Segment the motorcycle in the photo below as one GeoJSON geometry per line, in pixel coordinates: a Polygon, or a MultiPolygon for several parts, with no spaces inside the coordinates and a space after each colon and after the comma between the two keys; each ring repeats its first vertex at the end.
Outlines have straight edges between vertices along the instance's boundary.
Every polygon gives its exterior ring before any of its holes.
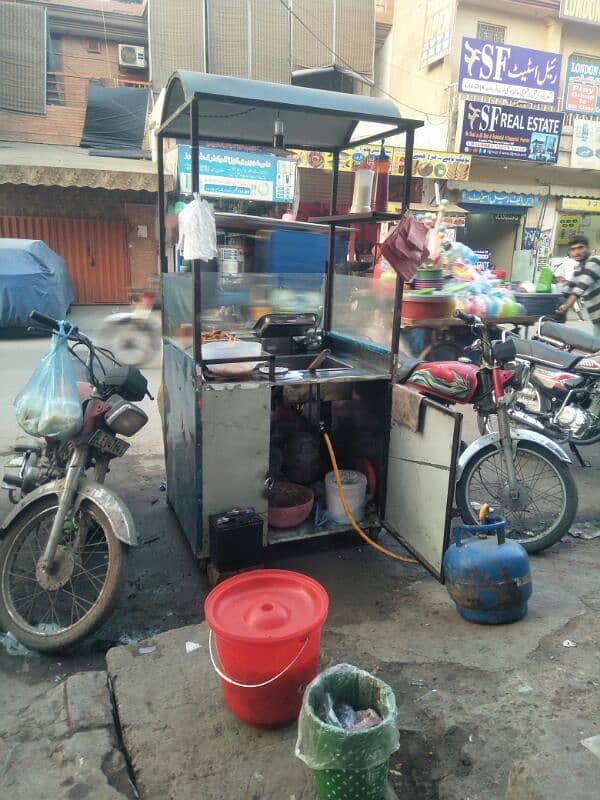
{"type": "MultiPolygon", "coordinates": [[[[79,641],[99,627],[108,617],[117,599],[127,548],[139,543],[131,514],[119,496],[103,485],[111,460],[123,456],[130,445],[119,436],[132,437],[148,422],[148,416],[134,403],[149,395],[146,379],[138,369],[120,366],[110,352],[97,346],[76,328],[71,328],[69,336],[71,354],[86,366],[87,380],[77,383],[83,409],[83,423],[78,433],[68,440],[47,439],[14,448],[22,457],[19,474],[6,474],[3,480],[15,507],[0,526],[0,624],[26,646],[42,652],[61,651],[79,641]],[[76,351],[82,347],[88,349],[87,361],[76,351]],[[104,365],[99,353],[112,363],[104,365]]],[[[29,317],[45,330],[60,330],[58,321],[34,311],[29,317]]]]}
{"type": "Polygon", "coordinates": [[[468,446],[460,456],[455,496],[460,515],[465,523],[475,525],[479,523],[479,513],[484,505],[491,504],[494,513],[507,521],[506,535],[522,544],[528,552],[541,551],[558,541],[569,529],[576,514],[578,502],[577,489],[569,469],[570,459],[558,445],[540,432],[511,429],[508,413],[514,393],[522,389],[527,379],[526,365],[514,363],[516,352],[514,339],[491,342],[488,328],[478,317],[457,311],[454,315],[469,326],[478,339],[464,351],[481,353],[480,365],[475,365],[466,356],[456,361],[426,362],[403,360],[399,366],[399,380],[422,394],[447,405],[456,403],[471,404],[479,414],[497,415],[499,430],[482,436],[468,446]]]}
{"type": "Polygon", "coordinates": [[[103,322],[103,327],[99,338],[108,345],[118,361],[124,365],[140,367],[148,365],[156,356],[160,349],[160,324],[154,312],[161,309],[161,297],[160,290],[156,288],[149,288],[136,295],[131,311],[119,312],[108,315],[103,322]]]}
{"type": "MultiPolygon", "coordinates": [[[[600,440],[600,338],[541,318],[534,339],[526,340],[509,333],[504,336],[514,341],[516,358],[527,369],[528,377],[523,389],[515,395],[512,405],[507,409],[510,423],[539,431],[561,443],[568,443],[583,465],[577,446],[592,445],[600,440]]],[[[494,427],[494,421],[487,412],[479,415],[479,431],[491,431],[494,427]]]]}

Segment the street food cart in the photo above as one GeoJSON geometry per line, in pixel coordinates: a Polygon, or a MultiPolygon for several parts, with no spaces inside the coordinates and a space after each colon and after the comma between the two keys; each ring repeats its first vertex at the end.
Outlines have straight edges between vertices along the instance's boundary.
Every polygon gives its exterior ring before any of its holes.
{"type": "MultiPolygon", "coordinates": [[[[405,212],[409,203],[414,132],[423,122],[403,118],[389,100],[189,72],[176,72],[167,85],[158,140],[160,254],[163,285],[163,422],[168,500],[196,556],[213,561],[221,551],[217,523],[248,514],[259,521],[260,547],[348,532],[350,523],[328,517],[319,487],[330,466],[320,433],[328,431],[341,469],[361,470],[368,476],[368,496],[362,528],[373,533],[385,527],[440,579],[443,553],[448,542],[461,416],[424,398],[410,425],[397,421],[408,416],[395,392],[403,281],[398,279],[392,292],[381,293],[373,277],[350,275],[336,231],[357,224],[397,221],[399,214],[336,215],[339,157],[343,149],[399,134],[406,134],[405,212]],[[256,231],[272,228],[329,230],[327,257],[308,277],[310,288],[301,290],[307,275],[290,273],[286,264],[266,275],[255,267],[251,252],[246,253],[244,272],[235,276],[238,292],[235,314],[224,315],[221,298],[232,290],[231,276],[205,270],[204,263],[193,261],[190,274],[176,272],[168,256],[165,229],[164,139],[189,140],[192,152],[192,192],[199,190],[198,160],[193,155],[200,141],[273,148],[274,130],[288,148],[333,152],[330,216],[304,224],[228,214],[215,222],[231,231],[256,231]],[[276,523],[270,486],[281,474],[311,490],[310,513],[300,522],[276,523]],[[246,355],[210,358],[212,332],[217,327],[235,335],[246,355]],[[368,294],[370,334],[355,299],[368,294]],[[289,298],[297,298],[290,311],[289,298]]],[[[243,550],[257,531],[249,525],[233,544],[243,550]]]]}

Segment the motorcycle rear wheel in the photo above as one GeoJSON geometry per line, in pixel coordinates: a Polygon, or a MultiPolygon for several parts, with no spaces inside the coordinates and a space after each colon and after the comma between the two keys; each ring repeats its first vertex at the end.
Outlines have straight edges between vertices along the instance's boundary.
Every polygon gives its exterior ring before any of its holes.
{"type": "Polygon", "coordinates": [[[57,551],[56,572],[48,576],[40,573],[39,564],[57,509],[57,498],[41,499],[24,512],[10,527],[0,552],[0,624],[27,647],[42,652],[60,652],[79,642],[99,627],[109,616],[118,597],[126,550],[114,534],[108,518],[101,508],[87,500],[81,503],[77,529],[64,531],[57,551]],[[86,530],[85,542],[76,542],[84,526],[86,530]]]}
{"type": "MultiPolygon", "coordinates": [[[[550,403],[532,383],[528,382],[522,390],[516,393],[515,399],[514,403],[522,406],[524,411],[528,413],[549,413],[551,408],[550,403]]],[[[497,419],[496,415],[478,414],[478,428],[481,435],[497,432],[498,428],[497,419]]],[[[520,428],[524,427],[523,423],[511,422],[512,427],[520,428]]]]}
{"type": "Polygon", "coordinates": [[[519,441],[514,462],[518,480],[524,495],[518,502],[508,498],[508,480],[502,451],[494,444],[490,444],[477,453],[466,465],[456,488],[456,502],[463,520],[466,524],[477,525],[479,508],[485,503],[489,503],[495,515],[507,521],[506,536],[520,543],[530,553],[539,552],[560,540],[569,530],[577,512],[578,495],[576,486],[568,466],[542,445],[527,441],[519,441]]]}

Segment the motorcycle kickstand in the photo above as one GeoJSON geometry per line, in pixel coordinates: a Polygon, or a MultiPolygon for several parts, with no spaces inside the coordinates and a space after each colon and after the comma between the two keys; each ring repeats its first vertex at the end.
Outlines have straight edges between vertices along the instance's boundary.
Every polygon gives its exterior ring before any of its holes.
{"type": "Polygon", "coordinates": [[[587,468],[591,466],[590,461],[585,461],[581,455],[577,446],[573,443],[569,441],[569,447],[572,453],[575,457],[581,467],[587,468]]]}

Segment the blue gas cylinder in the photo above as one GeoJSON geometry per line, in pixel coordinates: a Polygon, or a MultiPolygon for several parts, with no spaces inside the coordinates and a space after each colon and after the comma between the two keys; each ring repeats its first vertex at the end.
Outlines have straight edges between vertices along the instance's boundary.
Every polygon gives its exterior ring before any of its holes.
{"type": "Polygon", "coordinates": [[[446,587],[455,604],[460,615],[467,620],[482,624],[496,624],[514,622],[524,617],[527,612],[527,604],[532,592],[532,584],[528,554],[519,543],[505,539],[505,521],[495,520],[487,524],[478,526],[459,526],[454,531],[455,543],[446,550],[443,562],[446,587]],[[496,532],[496,538],[481,538],[482,534],[496,532]]]}

